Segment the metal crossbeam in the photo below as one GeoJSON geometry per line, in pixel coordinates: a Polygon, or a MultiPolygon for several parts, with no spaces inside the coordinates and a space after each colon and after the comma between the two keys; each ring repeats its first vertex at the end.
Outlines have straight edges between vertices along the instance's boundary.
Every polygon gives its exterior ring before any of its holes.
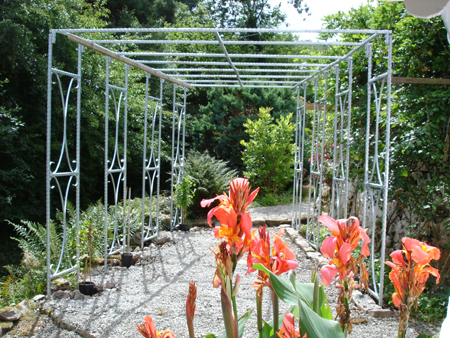
{"type": "MultiPolygon", "coordinates": [[[[218,41],[223,51],[225,56],[227,59],[229,63],[231,68],[235,71],[236,76],[240,84],[242,85],[239,73],[235,66],[234,65],[225,47],[219,34],[219,33],[216,32],[215,34],[218,41]]],[[[222,55],[221,56],[222,58],[222,55]]]]}

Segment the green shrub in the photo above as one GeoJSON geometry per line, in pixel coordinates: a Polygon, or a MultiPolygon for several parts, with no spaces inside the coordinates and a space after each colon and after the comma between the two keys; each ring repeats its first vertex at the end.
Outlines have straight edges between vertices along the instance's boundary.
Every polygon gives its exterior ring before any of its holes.
{"type": "Polygon", "coordinates": [[[238,176],[238,172],[236,170],[228,168],[228,162],[214,158],[206,152],[201,153],[197,151],[190,151],[187,155],[185,166],[185,174],[189,176],[196,188],[193,200],[191,211],[193,213],[205,213],[207,210],[200,208],[200,201],[203,199],[211,198],[228,190],[228,188],[230,181],[238,176]]]}
{"type": "Polygon", "coordinates": [[[293,163],[294,145],[292,142],[295,125],[289,122],[293,115],[292,113],[286,116],[281,116],[276,121],[270,114],[271,108],[260,108],[259,113],[259,119],[255,121],[248,119],[244,125],[249,136],[249,141],[242,140],[241,143],[245,148],[242,158],[247,169],[244,174],[252,183],[255,186],[259,186],[265,192],[277,193],[281,189],[285,187],[287,183],[292,182],[293,178],[293,172],[292,167],[293,163]]]}

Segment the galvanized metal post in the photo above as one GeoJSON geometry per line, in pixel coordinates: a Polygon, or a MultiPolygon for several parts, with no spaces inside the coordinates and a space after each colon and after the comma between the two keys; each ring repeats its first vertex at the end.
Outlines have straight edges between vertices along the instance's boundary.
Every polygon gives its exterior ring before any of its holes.
{"type": "Polygon", "coordinates": [[[53,45],[55,42],[56,34],[52,29],[49,34],[48,52],[47,87],[47,116],[46,159],[46,212],[47,246],[46,250],[47,274],[47,298],[50,299],[51,293],[51,268],[50,270],[51,263],[50,254],[51,256],[50,247],[50,221],[51,223],[50,214],[50,171],[51,149],[51,115],[52,107],[51,103],[52,89],[52,61],[53,53],[52,55],[53,45]]]}

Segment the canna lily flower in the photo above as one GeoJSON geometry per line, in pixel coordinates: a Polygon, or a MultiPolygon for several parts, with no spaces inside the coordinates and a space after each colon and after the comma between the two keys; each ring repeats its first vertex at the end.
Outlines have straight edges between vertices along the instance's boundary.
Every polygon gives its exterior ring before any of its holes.
{"type": "MultiPolygon", "coordinates": [[[[250,251],[247,258],[247,265],[248,269],[246,274],[257,270],[253,268],[253,264],[260,263],[275,274],[279,275],[283,273],[296,268],[298,263],[294,261],[295,257],[294,253],[289,249],[288,245],[284,243],[280,236],[283,234],[284,229],[280,229],[278,235],[274,235],[274,244],[271,255],[269,235],[265,226],[258,229],[259,235],[259,239],[254,239],[250,245],[250,251]]],[[[268,286],[271,290],[274,320],[273,318],[274,331],[278,331],[278,297],[274,291],[270,283],[269,278],[264,272],[258,270],[258,279],[254,284],[254,288],[256,289],[257,301],[258,329],[261,333],[263,327],[261,318],[262,314],[262,303],[263,287],[268,286]]]]}
{"type": "Polygon", "coordinates": [[[145,316],[144,320],[146,322],[140,325],[137,325],[137,331],[142,334],[145,338],[175,338],[175,336],[171,330],[168,330],[157,332],[156,328],[153,322],[153,320],[151,316],[145,316]]]}
{"type": "Polygon", "coordinates": [[[436,277],[436,284],[438,284],[440,279],[439,271],[429,265],[432,260],[440,260],[440,250],[415,239],[407,238],[402,238],[403,249],[394,251],[391,255],[392,262],[383,262],[392,268],[389,277],[393,283],[396,292],[392,296],[394,305],[400,309],[399,318],[400,316],[399,324],[398,337],[402,337],[407,325],[411,311],[413,306],[417,307],[418,298],[425,288],[425,284],[431,274],[436,277]]]}
{"type": "Polygon", "coordinates": [[[158,338],[175,338],[175,336],[171,330],[165,330],[167,331],[162,331],[158,332],[158,338]]]}
{"type": "Polygon", "coordinates": [[[370,256],[368,245],[371,241],[364,229],[360,226],[359,220],[355,217],[351,217],[348,219],[335,220],[326,215],[321,215],[318,220],[328,228],[332,235],[324,240],[320,249],[325,258],[330,258],[329,265],[335,265],[322,268],[321,273],[322,282],[326,285],[330,285],[334,277],[338,274],[340,280],[345,279],[352,271],[354,275],[357,273],[356,264],[356,260],[351,256],[351,252],[358,246],[360,238],[363,242],[360,258],[357,260],[360,262],[361,280],[368,290],[368,274],[363,262],[364,257],[370,256]]]}
{"type": "Polygon", "coordinates": [[[145,316],[144,318],[145,322],[140,325],[137,325],[137,329],[139,333],[140,333],[146,338],[157,338],[157,331],[152,318],[151,316],[145,316]]]}
{"type": "Polygon", "coordinates": [[[189,290],[188,295],[186,299],[186,316],[189,333],[190,338],[195,338],[193,325],[193,321],[195,312],[196,304],[197,288],[194,281],[189,282],[189,290]]]}
{"type": "MultiPolygon", "coordinates": [[[[285,229],[280,229],[277,235],[273,235],[274,239],[274,245],[272,249],[272,254],[270,254],[270,244],[269,235],[266,229],[266,225],[258,229],[259,239],[254,239],[250,245],[250,252],[247,258],[247,265],[248,269],[246,274],[257,270],[253,268],[253,264],[260,263],[275,274],[279,275],[290,270],[294,270],[298,264],[295,260],[295,255],[284,242],[280,236],[281,236],[285,229]]],[[[264,273],[260,271],[262,279],[267,282],[268,276],[264,273]]]]}
{"type": "Polygon", "coordinates": [[[360,280],[368,291],[368,273],[364,263],[364,258],[370,255],[368,245],[371,241],[364,230],[360,225],[359,221],[355,216],[348,219],[335,220],[326,215],[322,215],[317,219],[328,228],[332,235],[326,238],[323,242],[320,250],[325,257],[330,259],[329,264],[321,269],[321,278],[323,283],[328,286],[332,281],[335,276],[339,275],[339,281],[340,295],[338,301],[337,314],[340,319],[340,325],[343,330],[347,329],[350,334],[352,330],[352,325],[350,319],[350,310],[349,305],[353,289],[359,287],[353,279],[354,275],[358,273],[357,263],[359,263],[360,280]],[[359,244],[360,239],[363,243],[361,250],[361,254],[357,260],[352,257],[351,253],[359,244]]]}
{"type": "MultiPolygon", "coordinates": [[[[277,334],[279,338],[299,338],[301,333],[297,330],[295,330],[295,319],[292,313],[291,312],[287,312],[284,317],[283,321],[283,325],[280,330],[277,334]]],[[[303,338],[308,338],[306,332],[303,338]]]]}
{"type": "Polygon", "coordinates": [[[251,188],[247,179],[243,178],[237,178],[230,182],[229,191],[228,195],[225,193],[212,199],[202,200],[201,207],[209,207],[214,200],[219,200],[220,204],[216,207],[211,209],[208,213],[207,219],[210,226],[212,226],[211,222],[213,215],[217,218],[221,225],[214,229],[215,238],[224,239],[228,242],[228,249],[231,253],[236,255],[238,260],[247,252],[252,238],[252,222],[248,212],[248,208],[258,193],[259,187],[250,193],[251,188]]]}

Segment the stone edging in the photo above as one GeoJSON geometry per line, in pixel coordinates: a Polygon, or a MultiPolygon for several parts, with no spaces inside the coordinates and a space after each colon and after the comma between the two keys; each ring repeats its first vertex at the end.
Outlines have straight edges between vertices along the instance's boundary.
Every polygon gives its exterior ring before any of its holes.
{"type": "Polygon", "coordinates": [[[68,323],[61,318],[56,314],[56,311],[52,310],[45,306],[45,304],[41,307],[40,312],[47,315],[52,319],[55,324],[56,325],[62,329],[75,332],[76,333],[85,338],[99,338],[95,335],[93,335],[88,332],[69,323],[68,323]]]}
{"type": "MultiPolygon", "coordinates": [[[[361,293],[360,291],[354,289],[352,300],[356,306],[370,315],[377,318],[398,316],[396,312],[389,309],[382,309],[369,295],[361,293]]],[[[320,267],[328,264],[328,260],[322,256],[320,252],[316,252],[300,234],[288,224],[284,224],[279,227],[285,228],[285,232],[294,244],[302,250],[307,256],[311,260],[318,266],[320,267]]]]}

